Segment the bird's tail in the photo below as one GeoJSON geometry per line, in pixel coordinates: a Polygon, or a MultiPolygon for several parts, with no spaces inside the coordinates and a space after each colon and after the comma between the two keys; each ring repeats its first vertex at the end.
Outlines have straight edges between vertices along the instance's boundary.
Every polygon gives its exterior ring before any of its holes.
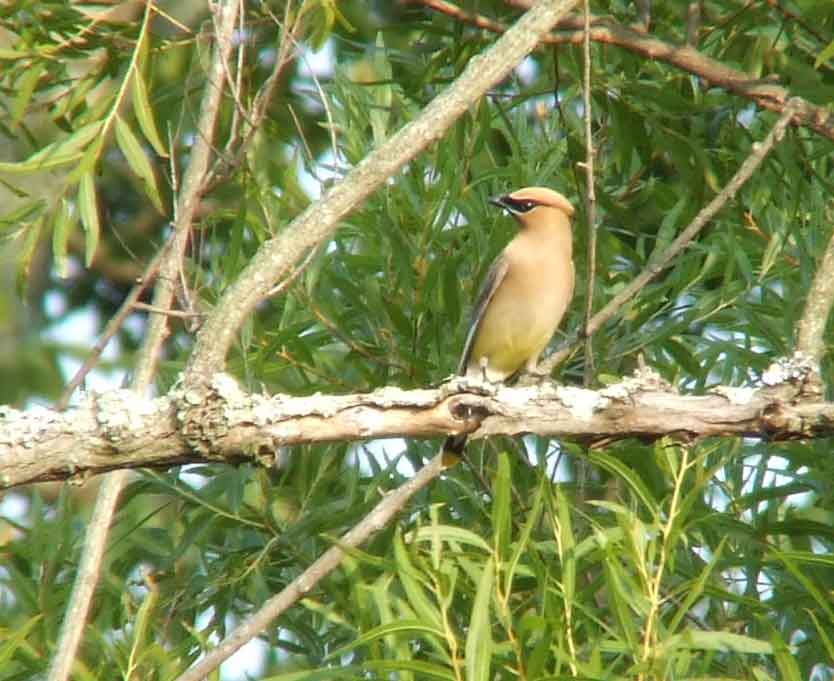
{"type": "Polygon", "coordinates": [[[450,467],[459,462],[462,457],[463,452],[469,436],[467,434],[449,436],[445,441],[442,449],[443,459],[443,463],[445,467],[450,467]]]}

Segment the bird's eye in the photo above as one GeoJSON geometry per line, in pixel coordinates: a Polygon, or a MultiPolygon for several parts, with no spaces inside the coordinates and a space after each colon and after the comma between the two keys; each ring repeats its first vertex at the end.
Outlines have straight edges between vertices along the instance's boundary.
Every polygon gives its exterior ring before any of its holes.
{"type": "Polygon", "coordinates": [[[534,201],[528,200],[522,200],[517,203],[519,212],[527,212],[533,209],[537,205],[534,201]]]}

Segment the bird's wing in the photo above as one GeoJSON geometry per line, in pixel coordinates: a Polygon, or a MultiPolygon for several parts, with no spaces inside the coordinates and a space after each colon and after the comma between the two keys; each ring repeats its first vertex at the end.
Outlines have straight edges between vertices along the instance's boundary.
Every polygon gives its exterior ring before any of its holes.
{"type": "Polygon", "coordinates": [[[464,348],[458,368],[458,374],[465,374],[474,342],[475,336],[486,310],[496,291],[506,275],[509,268],[509,264],[504,254],[500,254],[492,264],[482,285],[474,310],[469,330],[465,341],[464,348]]]}

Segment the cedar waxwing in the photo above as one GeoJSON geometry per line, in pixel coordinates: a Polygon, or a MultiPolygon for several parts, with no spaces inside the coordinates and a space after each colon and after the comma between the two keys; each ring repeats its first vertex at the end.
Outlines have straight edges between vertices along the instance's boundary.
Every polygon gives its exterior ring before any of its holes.
{"type": "MultiPolygon", "coordinates": [[[[459,374],[494,382],[507,380],[524,370],[535,374],[538,358],[550,340],[564,315],[574,291],[574,268],[572,258],[572,236],[570,219],[574,213],[573,207],[564,196],[548,188],[528,187],[489,201],[510,212],[520,224],[520,231],[493,263],[487,275],[478,298],[458,369],[459,374]]],[[[464,448],[467,435],[448,437],[443,448],[451,463],[464,448]]]]}

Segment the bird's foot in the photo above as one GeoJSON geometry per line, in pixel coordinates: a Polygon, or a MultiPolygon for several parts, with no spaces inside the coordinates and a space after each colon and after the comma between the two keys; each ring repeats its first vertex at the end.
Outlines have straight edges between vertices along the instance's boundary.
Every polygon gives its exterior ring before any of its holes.
{"type": "Polygon", "coordinates": [[[528,369],[517,378],[516,386],[521,387],[533,387],[540,386],[551,381],[550,374],[536,369],[528,369]]]}
{"type": "Polygon", "coordinates": [[[485,375],[474,375],[470,374],[461,377],[460,387],[463,391],[472,392],[480,395],[489,396],[494,396],[502,384],[490,381],[485,375]]]}
{"type": "Polygon", "coordinates": [[[466,375],[455,375],[443,381],[441,388],[444,395],[450,395],[464,392],[468,392],[484,396],[495,396],[501,384],[492,382],[479,375],[468,374],[466,375]]]}

